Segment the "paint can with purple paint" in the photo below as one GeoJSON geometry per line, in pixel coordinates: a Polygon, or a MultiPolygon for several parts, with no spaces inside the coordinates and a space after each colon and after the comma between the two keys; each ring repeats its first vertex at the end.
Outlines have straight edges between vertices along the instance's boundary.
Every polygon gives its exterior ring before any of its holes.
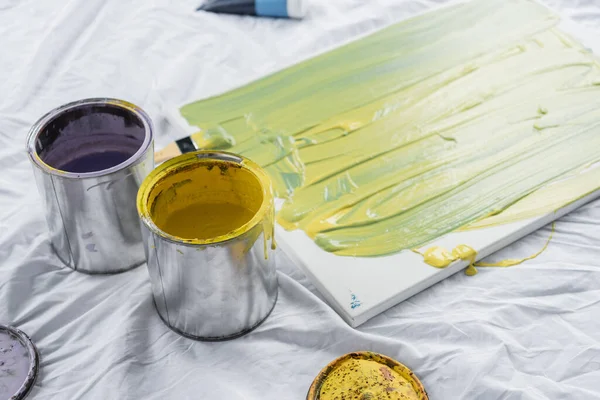
{"type": "Polygon", "coordinates": [[[154,167],[153,150],[153,132],[150,118],[142,109],[130,103],[118,99],[98,98],[83,100],[67,104],[53,110],[44,116],[31,128],[27,143],[27,151],[33,166],[37,184],[44,203],[52,246],[60,259],[69,267],[78,271],[94,274],[118,273],[141,265],[145,260],[139,220],[135,202],[139,185],[154,167]]]}

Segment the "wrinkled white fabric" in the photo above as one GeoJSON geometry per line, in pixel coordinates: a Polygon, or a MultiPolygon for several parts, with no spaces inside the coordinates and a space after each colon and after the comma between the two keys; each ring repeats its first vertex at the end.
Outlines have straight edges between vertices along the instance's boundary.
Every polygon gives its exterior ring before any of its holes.
{"type": "MultiPolygon", "coordinates": [[[[42,206],[24,148],[27,129],[44,113],[61,104],[80,98],[106,96],[128,99],[147,109],[156,122],[158,148],[183,135],[162,119],[163,109],[228,89],[446,1],[440,0],[310,0],[305,21],[277,20],[195,13],[196,0],[158,0],[136,1],[104,0],[0,0],[0,323],[15,325],[30,334],[41,352],[41,369],[31,399],[302,399],[315,375],[328,361],[353,350],[372,350],[392,356],[415,370],[433,399],[600,399],[600,202],[592,203],[556,222],[556,235],[543,255],[516,268],[482,268],[474,278],[458,273],[353,330],[331,310],[301,272],[282,254],[278,255],[280,295],[273,313],[261,327],[243,338],[221,343],[203,343],[180,337],[161,322],[153,307],[146,267],[113,276],[90,276],[66,270],[51,251],[42,206]]],[[[600,2],[596,0],[545,0],[548,4],[592,30],[600,28],[600,2]]],[[[541,249],[550,233],[548,226],[491,257],[497,259],[525,257],[541,249]]]]}

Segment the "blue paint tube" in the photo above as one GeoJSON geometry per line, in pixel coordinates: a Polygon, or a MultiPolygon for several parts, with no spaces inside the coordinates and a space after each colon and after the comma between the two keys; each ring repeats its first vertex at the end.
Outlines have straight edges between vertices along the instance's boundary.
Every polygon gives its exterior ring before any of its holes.
{"type": "Polygon", "coordinates": [[[303,0],[206,0],[204,4],[197,9],[200,10],[221,13],[264,16],[268,17],[291,18],[300,19],[304,17],[305,12],[303,0]]]}

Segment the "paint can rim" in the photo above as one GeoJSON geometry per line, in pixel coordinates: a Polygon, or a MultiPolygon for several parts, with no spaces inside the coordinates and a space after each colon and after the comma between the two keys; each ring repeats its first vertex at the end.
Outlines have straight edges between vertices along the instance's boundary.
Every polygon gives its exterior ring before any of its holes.
{"type": "Polygon", "coordinates": [[[352,359],[360,359],[374,361],[386,366],[398,373],[410,383],[419,400],[428,400],[429,398],[422,383],[417,377],[412,370],[403,364],[389,357],[382,354],[368,351],[358,351],[345,354],[335,359],[325,366],[314,379],[308,391],[306,400],[319,400],[321,388],[327,377],[345,361],[352,359]]]}
{"type": "Polygon", "coordinates": [[[144,179],[139,188],[136,202],[139,216],[143,224],[153,233],[170,242],[193,247],[219,245],[239,238],[263,222],[267,218],[273,219],[275,215],[267,217],[267,213],[274,213],[272,188],[270,179],[267,174],[259,165],[244,157],[231,152],[211,150],[200,150],[183,154],[173,158],[159,165],[144,179]],[[256,177],[260,184],[263,194],[261,206],[251,219],[243,225],[232,232],[227,234],[208,239],[197,239],[183,238],[166,233],[155,224],[150,213],[149,197],[154,186],[164,178],[188,166],[198,165],[215,161],[219,162],[236,164],[245,169],[256,177]]]}
{"type": "Polygon", "coordinates": [[[29,157],[35,166],[44,172],[58,177],[72,179],[93,178],[105,176],[112,174],[136,165],[143,161],[143,156],[151,146],[153,138],[153,127],[151,119],[145,111],[134,104],[124,100],[113,98],[87,98],[67,103],[56,108],[48,112],[39,119],[31,128],[28,133],[26,149],[29,157]],[[49,165],[41,159],[36,149],[36,143],[38,136],[50,122],[65,112],[81,107],[94,105],[99,106],[105,105],[120,108],[133,114],[141,121],[144,131],[144,140],[138,149],[133,155],[123,162],[106,169],[96,171],[79,173],[60,170],[49,165]]]}
{"type": "Polygon", "coordinates": [[[17,328],[0,324],[0,332],[4,332],[18,340],[27,350],[29,361],[29,367],[26,379],[24,381],[16,393],[11,395],[10,400],[22,400],[27,397],[34,385],[38,375],[39,369],[39,354],[37,348],[27,334],[17,328]]]}

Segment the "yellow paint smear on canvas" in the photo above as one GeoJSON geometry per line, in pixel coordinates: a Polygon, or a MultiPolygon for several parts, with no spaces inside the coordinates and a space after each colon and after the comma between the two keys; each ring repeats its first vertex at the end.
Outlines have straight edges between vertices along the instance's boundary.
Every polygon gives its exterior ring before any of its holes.
{"type": "Polygon", "coordinates": [[[595,165],[586,167],[566,176],[562,179],[543,187],[513,204],[505,210],[498,214],[487,217],[461,228],[461,230],[469,230],[480,229],[515,222],[558,211],[562,208],[597,190],[600,184],[600,166],[595,165]]]}
{"type": "Polygon", "coordinates": [[[477,229],[549,213],[599,188],[598,169],[582,170],[600,159],[600,65],[590,52],[555,27],[559,19],[544,7],[530,0],[475,0],[413,18],[219,96],[185,105],[180,111],[189,124],[202,129],[193,139],[207,148],[218,148],[244,155],[267,169],[278,196],[286,199],[276,219],[286,229],[303,229],[322,249],[343,256],[381,256],[421,246],[458,229],[477,229]]]}

